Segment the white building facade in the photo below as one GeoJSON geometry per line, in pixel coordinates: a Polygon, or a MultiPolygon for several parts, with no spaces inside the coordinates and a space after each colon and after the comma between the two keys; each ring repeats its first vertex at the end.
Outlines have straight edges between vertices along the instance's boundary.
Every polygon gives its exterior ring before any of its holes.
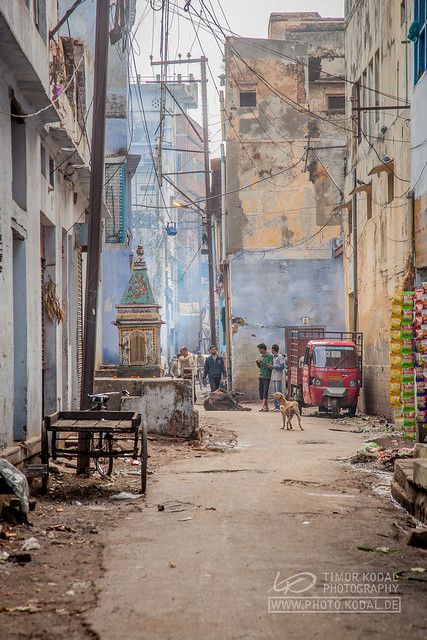
{"type": "Polygon", "coordinates": [[[37,3],[21,0],[1,0],[0,10],[0,229],[0,455],[16,463],[39,452],[42,416],[60,409],[78,408],[79,400],[79,380],[81,371],[83,295],[85,260],[79,241],[80,224],[85,222],[88,192],[90,126],[87,112],[93,81],[92,61],[83,42],[59,37],[49,39],[49,31],[58,23],[57,0],[42,0],[37,3]]]}

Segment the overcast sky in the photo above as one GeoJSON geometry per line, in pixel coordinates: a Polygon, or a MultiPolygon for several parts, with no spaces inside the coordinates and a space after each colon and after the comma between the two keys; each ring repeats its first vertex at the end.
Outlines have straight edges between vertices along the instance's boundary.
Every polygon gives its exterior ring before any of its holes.
{"type": "MultiPolygon", "coordinates": [[[[232,30],[239,35],[249,37],[266,38],[267,34],[269,15],[274,12],[301,11],[317,11],[320,15],[336,17],[343,15],[344,0],[207,0],[206,5],[213,8],[222,26],[227,27],[225,18],[221,11],[222,7],[232,30]]],[[[223,70],[222,57],[217,41],[211,32],[202,26],[198,28],[199,20],[196,15],[191,22],[189,14],[175,9],[185,5],[185,0],[174,0],[169,3],[174,14],[171,18],[169,45],[169,58],[175,58],[179,52],[184,58],[191,49],[192,57],[198,57],[204,53],[208,57],[212,74],[216,81],[223,70]],[[197,28],[200,45],[195,35],[197,28]]],[[[151,53],[155,60],[159,60],[160,22],[160,12],[152,12],[149,0],[138,0],[137,32],[136,39],[140,54],[138,58],[138,70],[146,80],[153,75],[149,59],[151,53]]],[[[211,147],[211,154],[217,155],[220,138],[220,124],[218,95],[212,79],[209,78],[208,90],[209,98],[209,112],[211,147]]],[[[184,76],[189,70],[196,73],[195,65],[170,68],[171,74],[181,72],[184,76]]],[[[191,0],[196,13],[200,11],[200,0],[191,0]]],[[[200,113],[197,111],[191,114],[200,122],[200,113]]],[[[155,0],[153,4],[160,6],[160,0],[155,0]]]]}

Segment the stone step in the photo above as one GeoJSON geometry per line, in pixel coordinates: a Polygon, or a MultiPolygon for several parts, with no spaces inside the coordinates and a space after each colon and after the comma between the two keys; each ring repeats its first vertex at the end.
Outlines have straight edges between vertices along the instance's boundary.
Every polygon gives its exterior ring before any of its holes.
{"type": "Polygon", "coordinates": [[[422,522],[427,523],[427,490],[423,484],[427,479],[427,460],[421,459],[399,460],[395,462],[394,477],[391,487],[391,491],[392,495],[409,513],[422,522]]]}
{"type": "Polygon", "coordinates": [[[417,459],[413,461],[413,480],[416,486],[427,492],[427,459],[417,459]]]}

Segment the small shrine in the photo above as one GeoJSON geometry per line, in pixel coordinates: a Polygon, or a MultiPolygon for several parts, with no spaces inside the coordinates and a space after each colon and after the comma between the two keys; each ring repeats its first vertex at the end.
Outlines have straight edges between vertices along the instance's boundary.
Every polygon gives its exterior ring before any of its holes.
{"type": "Polygon", "coordinates": [[[160,356],[160,328],[163,323],[160,314],[160,306],[156,302],[149,281],[143,248],[140,243],[132,260],[132,269],[130,279],[120,304],[116,305],[117,313],[114,324],[118,327],[119,338],[120,363],[117,371],[118,377],[160,377],[161,373],[160,356]]]}

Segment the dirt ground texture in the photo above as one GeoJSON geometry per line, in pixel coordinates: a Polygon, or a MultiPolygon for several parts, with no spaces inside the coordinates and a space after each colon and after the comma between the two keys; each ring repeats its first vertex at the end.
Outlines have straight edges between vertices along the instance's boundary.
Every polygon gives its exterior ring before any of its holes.
{"type": "Polygon", "coordinates": [[[32,526],[3,526],[0,551],[18,552],[27,538],[36,537],[41,548],[31,551],[31,562],[22,565],[0,561],[0,634],[3,639],[83,640],[87,638],[141,640],[218,639],[361,637],[392,634],[396,637],[424,638],[426,621],[423,611],[427,582],[421,568],[427,569],[427,552],[404,545],[400,532],[415,523],[390,500],[388,466],[362,455],[353,465],[349,459],[377,434],[393,440],[385,424],[361,419],[333,420],[315,415],[303,417],[304,431],[282,432],[280,414],[259,414],[255,407],[251,413],[199,413],[204,433],[203,444],[151,439],[147,497],[118,502],[111,497],[122,491],[138,493],[139,469],[119,461],[111,479],[77,479],[73,469],[59,465],[47,497],[38,497],[37,509],[30,514],[32,526]],[[401,613],[343,614],[268,613],[268,598],[277,575],[280,581],[301,572],[310,572],[318,578],[309,596],[321,596],[331,581],[328,572],[370,573],[383,576],[403,571],[403,579],[393,582],[401,601],[401,613]],[[385,548],[389,553],[357,549],[385,548]]]}

